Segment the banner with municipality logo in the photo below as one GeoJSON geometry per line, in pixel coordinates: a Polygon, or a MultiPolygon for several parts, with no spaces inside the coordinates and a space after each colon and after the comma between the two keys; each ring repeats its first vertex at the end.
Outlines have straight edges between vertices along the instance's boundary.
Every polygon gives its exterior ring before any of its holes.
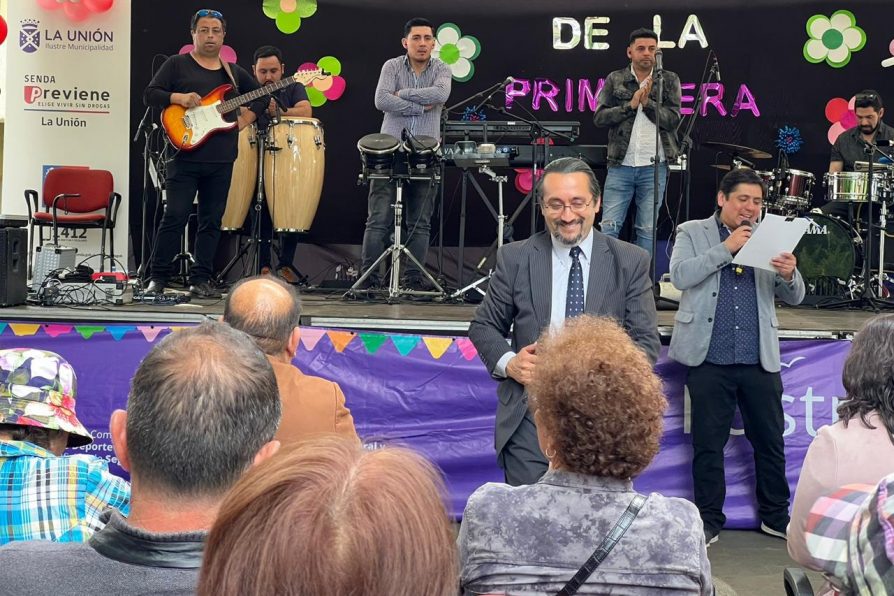
{"type": "MultiPolygon", "coordinates": [[[[115,247],[119,270],[127,268],[129,158],[131,10],[130,0],[87,0],[78,4],[25,0],[9,2],[7,20],[10,35],[3,47],[6,67],[5,106],[5,145],[3,161],[2,211],[6,214],[28,214],[23,190],[34,189],[42,196],[43,180],[51,169],[62,166],[109,170],[114,178],[116,191],[122,195],[122,202],[116,218],[115,247]]],[[[87,264],[99,271],[100,230],[72,231],[59,229],[59,245],[78,248],[77,262],[88,259],[87,264]]],[[[45,243],[52,235],[44,232],[45,243]]]]}

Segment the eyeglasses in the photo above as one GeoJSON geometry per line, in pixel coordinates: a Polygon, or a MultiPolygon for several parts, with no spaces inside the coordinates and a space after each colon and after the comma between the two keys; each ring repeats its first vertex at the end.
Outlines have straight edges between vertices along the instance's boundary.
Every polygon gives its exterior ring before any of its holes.
{"type": "Polygon", "coordinates": [[[573,212],[580,213],[593,203],[592,199],[585,202],[583,199],[573,199],[570,204],[566,204],[559,200],[551,200],[542,204],[543,208],[551,214],[558,214],[563,213],[566,208],[571,210],[573,212]]]}
{"type": "Polygon", "coordinates": [[[195,19],[209,17],[221,20],[223,19],[223,14],[217,10],[205,9],[199,9],[195,14],[195,19]]]}

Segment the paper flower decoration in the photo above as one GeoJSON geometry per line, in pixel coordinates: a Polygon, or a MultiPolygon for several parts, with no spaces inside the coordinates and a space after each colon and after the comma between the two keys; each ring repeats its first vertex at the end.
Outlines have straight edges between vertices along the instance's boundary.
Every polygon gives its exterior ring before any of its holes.
{"type": "Polygon", "coordinates": [[[830,144],[834,144],[840,134],[857,125],[857,121],[854,104],[855,100],[855,96],[848,101],[842,98],[834,98],[827,102],[825,109],[825,115],[827,119],[832,125],[829,129],[827,135],[830,144]]]}
{"type": "MultiPolygon", "coordinates": [[[[220,57],[227,62],[232,64],[237,62],[237,56],[235,50],[231,46],[223,45],[220,51],[220,57]]],[[[192,44],[188,44],[181,47],[178,53],[181,54],[186,54],[192,51],[196,47],[192,44]]]]}
{"type": "Polygon", "coordinates": [[[830,67],[843,68],[850,60],[851,54],[862,49],[866,42],[866,35],[862,28],[856,26],[856,19],[852,12],[845,10],[838,10],[829,17],[819,14],[809,17],[806,26],[807,32],[810,38],[805,44],[803,50],[804,57],[808,62],[815,63],[826,62],[830,67]]]}
{"type": "Polygon", "coordinates": [[[450,68],[453,79],[462,82],[470,80],[474,74],[474,66],[472,62],[479,56],[481,49],[480,42],[474,36],[463,36],[459,27],[453,23],[445,23],[438,28],[433,56],[438,58],[450,68]]]}
{"type": "Polygon", "coordinates": [[[346,88],[346,80],[340,76],[342,68],[340,61],[335,56],[326,56],[314,63],[305,63],[299,66],[299,70],[320,68],[329,73],[327,77],[313,81],[305,87],[310,102],[313,107],[320,107],[328,101],[338,100],[343,94],[346,88]]]}
{"type": "Polygon", "coordinates": [[[788,155],[794,154],[799,151],[803,144],[803,140],[799,129],[795,127],[783,126],[778,131],[775,143],[780,150],[788,155]]]}
{"type": "Polygon", "coordinates": [[[880,64],[884,67],[894,66],[894,40],[892,40],[889,45],[889,52],[891,56],[882,60],[880,64]]]}
{"type": "Polygon", "coordinates": [[[473,106],[467,106],[464,111],[461,120],[466,121],[483,121],[487,119],[486,114],[483,108],[476,111],[473,106]]]}
{"type": "Polygon", "coordinates": [[[66,16],[72,21],[77,22],[85,20],[92,14],[106,12],[112,7],[114,0],[37,0],[38,5],[47,10],[56,10],[61,8],[66,16]]]}
{"type": "Polygon", "coordinates": [[[276,26],[282,33],[289,34],[295,33],[300,27],[302,19],[311,17],[317,11],[317,0],[263,0],[262,9],[265,15],[270,18],[275,20],[276,26]]]}
{"type": "Polygon", "coordinates": [[[7,37],[8,33],[8,27],[7,23],[4,18],[0,15],[0,46],[4,43],[7,37]]]}

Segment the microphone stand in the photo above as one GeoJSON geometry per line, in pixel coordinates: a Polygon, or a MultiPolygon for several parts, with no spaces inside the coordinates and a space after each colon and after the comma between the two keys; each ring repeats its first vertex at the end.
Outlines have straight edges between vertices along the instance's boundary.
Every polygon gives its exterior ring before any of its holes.
{"type": "MultiPolygon", "coordinates": [[[[693,147],[692,134],[704,98],[702,93],[705,84],[711,80],[712,76],[716,76],[717,72],[717,66],[715,61],[709,69],[703,70],[702,78],[697,88],[697,92],[694,107],[694,111],[687,121],[683,133],[681,144],[681,154],[685,162],[684,185],[685,208],[684,217],[684,221],[689,221],[690,217],[691,175],[691,152],[693,147]]],[[[711,55],[707,58],[710,59],[711,55]]]]}
{"type": "Polygon", "coordinates": [[[141,249],[140,262],[137,272],[137,278],[142,288],[144,284],[148,268],[148,251],[147,218],[148,189],[150,178],[150,144],[153,128],[151,114],[152,110],[151,106],[146,108],[133,140],[135,144],[142,133],[144,137],[143,158],[143,179],[141,201],[142,205],[141,212],[141,249]]]}
{"type": "Polygon", "coordinates": [[[680,304],[675,300],[661,297],[660,284],[656,279],[657,259],[657,241],[659,206],[661,198],[659,190],[661,141],[660,132],[660,111],[663,101],[663,68],[659,68],[657,59],[652,75],[653,81],[657,81],[657,92],[654,107],[655,142],[655,154],[653,158],[653,202],[650,277],[653,284],[653,289],[656,307],[660,304],[665,303],[670,306],[677,306],[680,304]]]}

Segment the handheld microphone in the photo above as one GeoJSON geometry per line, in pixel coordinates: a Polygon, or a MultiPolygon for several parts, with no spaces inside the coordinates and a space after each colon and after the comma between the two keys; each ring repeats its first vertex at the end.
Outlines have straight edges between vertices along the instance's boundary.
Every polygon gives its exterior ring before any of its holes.
{"type": "Polygon", "coordinates": [[[660,49],[655,52],[655,70],[661,72],[659,71],[663,71],[663,53],[660,49]]]}
{"type": "Polygon", "coordinates": [[[753,227],[753,223],[748,219],[745,219],[741,220],[738,227],[747,227],[749,228],[753,227]]]}

